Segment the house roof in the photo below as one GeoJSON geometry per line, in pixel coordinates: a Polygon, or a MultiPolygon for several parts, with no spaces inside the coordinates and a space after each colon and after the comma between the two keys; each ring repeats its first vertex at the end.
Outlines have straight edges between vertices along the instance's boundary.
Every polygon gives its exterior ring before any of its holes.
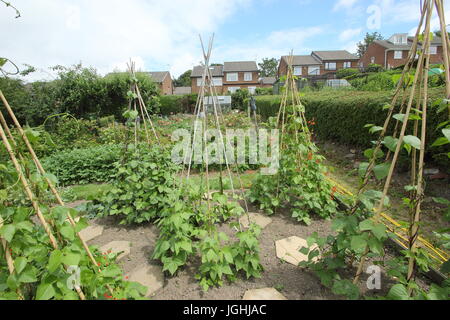
{"type": "Polygon", "coordinates": [[[166,77],[166,76],[170,76],[170,75],[169,71],[161,71],[157,72],[147,72],[147,74],[151,77],[154,82],[158,83],[162,83],[166,77]]]}
{"type": "Polygon", "coordinates": [[[174,90],[173,94],[176,95],[180,95],[191,94],[191,87],[175,87],[174,90]]]}
{"type": "MultiPolygon", "coordinates": [[[[442,38],[437,36],[434,36],[431,42],[432,45],[442,45],[442,38]]],[[[412,43],[414,41],[414,37],[408,37],[408,41],[412,43]]],[[[419,43],[421,43],[420,41],[419,43]]]]}
{"type": "MultiPolygon", "coordinates": [[[[317,60],[317,59],[310,55],[295,55],[297,56],[293,56],[293,65],[296,66],[303,66],[312,65],[319,65],[322,63],[321,62],[317,60]]],[[[289,60],[289,56],[283,56],[282,59],[284,59],[288,64],[289,60]]]]}
{"type": "MultiPolygon", "coordinates": [[[[198,78],[203,76],[204,68],[204,66],[195,66],[193,69],[191,76],[191,78],[198,78]]],[[[212,76],[215,77],[222,77],[223,75],[223,66],[212,66],[214,67],[210,67],[212,71],[212,76]]]]}
{"type": "Polygon", "coordinates": [[[272,85],[273,84],[276,82],[276,77],[262,77],[261,79],[261,83],[264,84],[272,85]]]}
{"type": "Polygon", "coordinates": [[[313,51],[312,54],[317,56],[319,58],[324,61],[333,60],[360,60],[357,56],[352,54],[345,50],[333,50],[331,51],[313,51]]]}
{"type": "Polygon", "coordinates": [[[233,62],[225,62],[224,65],[223,72],[255,72],[259,71],[257,65],[255,61],[237,61],[233,62]]]}
{"type": "Polygon", "coordinates": [[[411,44],[395,44],[389,41],[385,40],[375,40],[374,42],[382,46],[387,49],[407,50],[410,50],[411,48],[411,44]]]}

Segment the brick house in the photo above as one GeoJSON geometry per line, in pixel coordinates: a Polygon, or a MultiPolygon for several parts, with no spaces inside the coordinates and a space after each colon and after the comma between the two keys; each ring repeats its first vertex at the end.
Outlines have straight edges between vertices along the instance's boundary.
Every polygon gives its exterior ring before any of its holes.
{"type": "MultiPolygon", "coordinates": [[[[196,93],[198,94],[202,85],[202,79],[204,71],[204,66],[195,66],[191,74],[191,91],[194,95],[196,93]]],[[[222,65],[218,66],[213,66],[209,68],[211,68],[211,72],[216,89],[218,94],[222,94],[223,90],[223,66],[222,65]]]]}
{"type": "MultiPolygon", "coordinates": [[[[377,64],[382,66],[386,69],[392,69],[403,65],[407,62],[408,54],[411,49],[414,38],[412,37],[408,37],[408,34],[402,33],[392,35],[388,40],[377,40],[370,44],[367,50],[360,60],[359,65],[360,68],[367,68],[369,64],[377,64]]],[[[443,57],[442,42],[441,38],[435,36],[431,42],[430,51],[430,64],[438,64],[443,63],[443,57]]],[[[419,42],[419,49],[421,44],[419,42]]]]}
{"type": "Polygon", "coordinates": [[[147,72],[147,73],[151,78],[159,87],[160,91],[162,95],[172,95],[174,90],[173,86],[173,82],[169,71],[163,71],[161,72],[147,72]]]}
{"type": "MultiPolygon", "coordinates": [[[[347,68],[357,68],[359,58],[345,50],[335,50],[333,51],[314,51],[309,55],[303,55],[293,56],[293,62],[292,60],[294,75],[295,75],[301,78],[323,78],[332,79],[336,78],[336,71],[347,68]]],[[[278,69],[278,78],[287,74],[289,56],[283,56],[280,61],[278,69]]]]}
{"type": "Polygon", "coordinates": [[[260,87],[260,83],[259,72],[257,65],[255,61],[240,61],[236,62],[225,62],[223,70],[223,92],[226,93],[228,92],[233,93],[240,89],[244,88],[248,89],[250,93],[254,94],[257,87],[260,87]]]}
{"type": "MultiPolygon", "coordinates": [[[[262,87],[259,76],[259,71],[255,61],[239,61],[235,62],[225,62],[224,65],[210,67],[213,79],[213,82],[216,88],[218,94],[228,94],[228,92],[233,93],[240,89],[248,89],[251,93],[255,92],[256,88],[262,87]]],[[[191,76],[191,83],[192,93],[199,93],[202,83],[202,78],[204,70],[204,66],[197,66],[193,68],[191,76]]]]}
{"type": "Polygon", "coordinates": [[[265,88],[272,88],[276,81],[276,77],[263,77],[259,79],[260,82],[260,86],[258,87],[265,88]]]}

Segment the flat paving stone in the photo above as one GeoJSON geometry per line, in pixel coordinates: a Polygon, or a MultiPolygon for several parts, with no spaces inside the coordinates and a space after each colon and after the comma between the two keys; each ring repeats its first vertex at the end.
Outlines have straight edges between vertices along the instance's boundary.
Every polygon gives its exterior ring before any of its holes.
{"type": "Polygon", "coordinates": [[[153,265],[146,265],[148,266],[141,267],[133,271],[129,276],[128,280],[133,282],[137,282],[147,287],[148,289],[146,297],[150,297],[152,295],[158,290],[162,288],[164,284],[164,276],[161,267],[153,265]]]}
{"type": "Polygon", "coordinates": [[[103,227],[101,226],[88,226],[88,227],[80,231],[80,234],[84,241],[89,241],[103,234],[103,227]]]}
{"type": "Polygon", "coordinates": [[[272,222],[272,219],[262,214],[256,213],[249,213],[247,214],[249,215],[245,214],[239,219],[239,222],[246,228],[248,228],[251,223],[255,223],[261,227],[263,229],[272,222]]]}
{"type": "MultiPolygon", "coordinates": [[[[301,262],[308,261],[308,256],[303,254],[298,251],[303,247],[308,247],[306,240],[296,236],[291,237],[287,238],[277,241],[276,242],[276,253],[278,258],[296,266],[301,262]]],[[[318,259],[318,257],[315,258],[318,259]]]]}
{"type": "Polygon", "coordinates": [[[246,291],[244,295],[243,300],[288,300],[287,298],[274,288],[264,288],[260,289],[255,289],[246,291]]]}
{"type": "Polygon", "coordinates": [[[117,258],[117,262],[118,261],[122,259],[126,256],[130,254],[130,252],[131,242],[127,241],[113,241],[101,247],[100,250],[103,253],[110,251],[115,254],[120,253],[117,258]]]}

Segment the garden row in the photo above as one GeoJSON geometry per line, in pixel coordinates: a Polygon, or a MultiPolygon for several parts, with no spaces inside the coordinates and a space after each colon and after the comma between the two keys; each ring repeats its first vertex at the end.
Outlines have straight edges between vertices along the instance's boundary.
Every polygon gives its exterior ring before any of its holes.
{"type": "MultiPolygon", "coordinates": [[[[388,111],[384,107],[392,101],[392,91],[372,92],[350,91],[344,92],[340,91],[325,91],[318,93],[306,93],[301,98],[306,107],[306,118],[315,122],[313,129],[316,136],[323,139],[328,139],[351,145],[366,147],[370,146],[370,141],[376,140],[377,136],[369,132],[365,126],[371,124],[383,126],[388,111]]],[[[430,89],[429,107],[427,121],[427,144],[430,145],[442,135],[437,125],[448,120],[448,113],[440,112],[440,103],[444,95],[444,90],[440,88],[430,89]]],[[[261,96],[256,98],[259,115],[266,119],[277,115],[280,103],[281,96],[261,96]]],[[[447,154],[449,150],[448,145],[429,149],[429,156],[444,166],[448,166],[447,154]]]]}

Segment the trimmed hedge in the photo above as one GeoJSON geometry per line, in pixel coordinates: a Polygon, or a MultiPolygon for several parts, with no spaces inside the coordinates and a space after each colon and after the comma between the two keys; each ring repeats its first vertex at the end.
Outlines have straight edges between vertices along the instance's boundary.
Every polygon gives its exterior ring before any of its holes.
{"type": "MultiPolygon", "coordinates": [[[[301,99],[305,105],[307,119],[315,119],[316,125],[313,132],[320,138],[334,140],[347,144],[364,147],[370,147],[370,142],[377,139],[377,134],[370,134],[368,129],[363,127],[367,124],[383,125],[387,115],[387,110],[382,110],[383,106],[390,103],[393,95],[392,91],[372,92],[350,91],[335,91],[314,92],[305,94],[301,99]]],[[[448,114],[445,112],[437,114],[438,106],[433,106],[433,102],[444,97],[444,88],[433,88],[429,90],[430,94],[427,123],[427,144],[431,145],[442,133],[436,129],[438,125],[448,119],[448,114]]],[[[258,111],[264,119],[277,115],[282,96],[261,96],[256,98],[258,111]]],[[[449,151],[448,145],[443,147],[428,149],[430,154],[436,156],[449,151]]],[[[448,158],[446,162],[448,167],[448,158]]]]}
{"type": "Polygon", "coordinates": [[[193,113],[194,111],[198,95],[196,94],[190,94],[188,95],[172,95],[160,96],[160,114],[166,116],[173,114],[184,113],[193,113]]]}

